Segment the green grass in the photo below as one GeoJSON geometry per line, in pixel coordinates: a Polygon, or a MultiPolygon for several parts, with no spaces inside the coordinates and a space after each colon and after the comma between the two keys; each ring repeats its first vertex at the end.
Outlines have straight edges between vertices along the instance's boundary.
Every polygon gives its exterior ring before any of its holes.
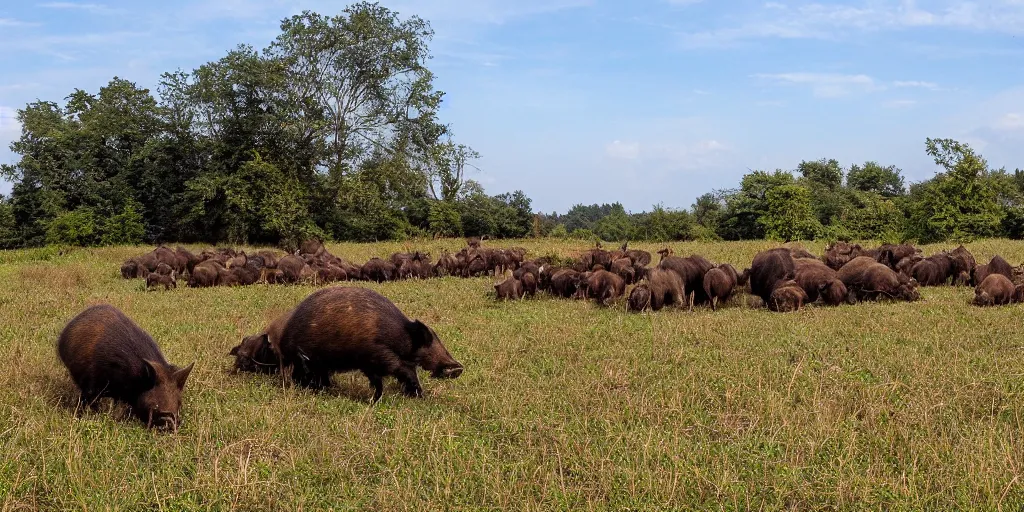
{"type": "MultiPolygon", "coordinates": [[[[742,298],[719,312],[669,310],[641,316],[582,302],[545,298],[500,304],[493,301],[493,278],[414,281],[373,285],[409,315],[431,324],[467,372],[455,381],[424,380],[425,399],[406,399],[390,379],[381,404],[369,406],[370,390],[361,374],[338,375],[330,392],[316,393],[283,386],[275,377],[230,374],[229,348],[314,290],[307,286],[263,286],[146,292],[141,280],[124,281],[118,274],[120,262],[149,248],[78,249],[64,255],[40,250],[0,253],[0,510],[178,510],[392,510],[709,509],[1020,510],[1024,505],[1024,337],[1023,306],[982,309],[970,306],[970,288],[925,288],[922,302],[813,308],[785,315],[744,307],[742,298]],[[172,363],[197,363],[186,389],[182,428],[175,436],[148,431],[108,404],[98,412],[75,412],[76,392],[54,351],[55,339],[66,322],[89,304],[114,303],[154,336],[172,363]]],[[[767,243],[671,244],[677,255],[696,253],[743,268],[767,243]]],[[[410,248],[458,249],[461,239],[402,244],[332,244],[330,251],[355,261],[410,248]]],[[[1013,263],[1024,261],[1024,243],[994,240],[967,245],[982,263],[997,252],[1013,263]]],[[[490,245],[523,245],[535,256],[547,253],[570,255],[588,244],[530,239],[490,245]]],[[[950,245],[925,247],[929,254],[950,245]]]]}

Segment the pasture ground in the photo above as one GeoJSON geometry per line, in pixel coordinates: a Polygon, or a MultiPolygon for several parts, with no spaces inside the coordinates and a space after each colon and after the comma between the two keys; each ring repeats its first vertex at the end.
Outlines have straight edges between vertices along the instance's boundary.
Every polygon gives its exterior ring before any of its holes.
{"type": "MultiPolygon", "coordinates": [[[[458,381],[434,381],[423,374],[425,399],[405,399],[394,380],[388,380],[383,402],[370,407],[367,381],[359,374],[340,375],[330,392],[315,393],[283,386],[273,377],[230,374],[229,348],[313,291],[311,286],[263,286],[146,292],[142,280],[122,280],[117,272],[122,261],[150,247],[79,249],[62,256],[45,249],[0,253],[0,510],[310,510],[573,509],[621,510],[712,509],[1020,510],[1024,505],[1024,321],[1024,305],[980,310],[969,305],[973,290],[949,287],[924,289],[921,302],[809,308],[789,315],[742,307],[742,298],[720,312],[671,310],[642,315],[549,297],[504,304],[493,301],[493,277],[367,284],[392,299],[403,311],[430,324],[467,370],[458,381]],[[187,387],[181,430],[176,436],[149,432],[107,404],[97,413],[75,411],[76,391],[53,350],[63,324],[86,306],[103,301],[117,305],[155,337],[171,363],[197,363],[187,387]]],[[[458,249],[462,239],[411,243],[329,244],[329,251],[357,262],[411,248],[428,249],[436,259],[442,248],[458,249]]],[[[678,255],[696,253],[744,268],[756,253],[773,243],[669,243],[678,255]]],[[[967,245],[981,263],[997,252],[1014,264],[1024,261],[1024,242],[989,240],[967,245]]],[[[523,245],[535,256],[551,253],[569,255],[588,246],[583,242],[527,240],[490,242],[494,246],[523,245]]],[[[953,246],[926,246],[926,254],[953,246]]],[[[634,244],[653,252],[661,245],[634,244]]],[[[820,255],[822,244],[806,245],[820,255]]]]}

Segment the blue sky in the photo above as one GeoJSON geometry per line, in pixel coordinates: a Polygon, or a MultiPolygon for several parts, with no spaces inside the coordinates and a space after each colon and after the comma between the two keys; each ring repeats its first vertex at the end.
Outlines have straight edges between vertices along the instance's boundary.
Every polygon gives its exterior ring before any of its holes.
{"type": "MultiPolygon", "coordinates": [[[[870,160],[900,166],[910,182],[932,177],[936,167],[924,153],[924,137],[952,137],[972,144],[996,167],[1024,167],[1024,0],[974,2],[871,0],[828,3],[688,0],[406,0],[380,2],[405,15],[416,14],[432,22],[436,34],[431,46],[438,88],[447,92],[442,119],[452,124],[457,138],[483,154],[471,176],[493,194],[522,188],[540,211],[565,210],[574,204],[619,201],[635,212],[656,205],[688,207],[702,192],[735,186],[748,169],[792,169],[803,159],[838,158],[843,165],[870,160]]],[[[331,15],[341,9],[339,1],[217,0],[171,2],[35,2],[28,0],[0,2],[0,163],[14,160],[6,145],[19,134],[13,111],[36,98],[59,101],[77,87],[93,92],[116,75],[154,89],[160,73],[217,59],[239,42],[264,48],[276,34],[280,18],[308,9],[331,15]]]]}

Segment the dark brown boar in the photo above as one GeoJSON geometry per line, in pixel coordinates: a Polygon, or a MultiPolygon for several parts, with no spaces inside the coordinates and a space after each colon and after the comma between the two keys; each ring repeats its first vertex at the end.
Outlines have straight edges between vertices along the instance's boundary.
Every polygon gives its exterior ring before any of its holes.
{"type": "Polygon", "coordinates": [[[923,256],[919,254],[915,254],[904,258],[897,264],[895,270],[899,273],[907,276],[911,276],[913,266],[918,262],[924,260],[923,256]]]}
{"type": "Polygon", "coordinates": [[[224,268],[215,260],[206,260],[195,266],[191,274],[187,283],[189,287],[210,287],[217,286],[220,273],[224,268]]]}
{"type": "Polygon", "coordinates": [[[273,268],[265,268],[262,273],[262,279],[265,283],[273,285],[278,284],[285,284],[286,282],[283,271],[279,269],[273,268]]]}
{"type": "Polygon", "coordinates": [[[848,299],[848,291],[846,285],[839,279],[838,273],[819,260],[815,259],[800,258],[794,260],[795,267],[795,280],[807,295],[807,303],[814,303],[820,298],[825,305],[838,306],[848,299]]]}
{"type": "Polygon", "coordinates": [[[920,295],[916,287],[917,281],[904,278],[902,280],[897,273],[887,266],[867,257],[858,257],[839,270],[839,277],[853,294],[860,300],[877,300],[882,297],[896,300],[915,301],[919,299],[920,295]]]}
{"type": "Polygon", "coordinates": [[[442,253],[434,267],[435,275],[443,277],[444,276],[450,276],[457,275],[459,266],[457,258],[446,251],[442,253]]]}
{"type": "Polygon", "coordinates": [[[765,304],[770,304],[772,293],[779,284],[793,279],[795,275],[795,264],[789,250],[785,248],[778,248],[758,253],[753,260],[749,274],[751,293],[761,298],[765,304]]]}
{"type": "Polygon", "coordinates": [[[199,257],[183,247],[179,246],[175,248],[176,268],[177,274],[191,273],[195,266],[201,261],[199,257]]]}
{"type": "Polygon", "coordinates": [[[60,334],[57,345],[58,354],[81,393],[81,402],[92,405],[101,397],[109,397],[130,405],[132,413],[149,427],[177,429],[180,424],[181,395],[194,363],[183,369],[168,363],[152,338],[118,309],[110,305],[97,305],[88,308],[71,320],[60,334]]]}
{"type": "Polygon", "coordinates": [[[493,267],[490,266],[486,257],[482,255],[478,255],[469,260],[463,270],[463,277],[476,277],[486,275],[493,267]]]}
{"type": "Polygon", "coordinates": [[[977,264],[973,255],[962,245],[961,245],[948,253],[952,261],[953,270],[949,274],[951,277],[957,275],[961,272],[970,272],[977,264]]]}
{"type": "Polygon", "coordinates": [[[971,276],[965,272],[961,272],[959,276],[954,280],[954,286],[961,287],[971,286],[971,276]]]}
{"type": "Polygon", "coordinates": [[[267,250],[262,250],[257,253],[258,256],[262,257],[264,263],[264,267],[271,269],[276,269],[278,262],[282,256],[275,251],[267,250]]]}
{"type": "Polygon", "coordinates": [[[807,295],[803,288],[794,280],[788,280],[777,283],[772,292],[766,304],[771,311],[780,312],[788,312],[799,311],[808,299],[807,295]]]}
{"type": "Polygon", "coordinates": [[[513,277],[520,279],[522,279],[523,275],[527,273],[531,273],[536,279],[540,279],[540,266],[535,262],[523,262],[513,273],[513,277]]]}
{"type": "Polygon", "coordinates": [[[319,256],[325,253],[326,249],[322,241],[315,239],[310,239],[301,243],[297,253],[300,255],[310,255],[319,256]]]}
{"type": "Polygon", "coordinates": [[[511,277],[498,284],[494,285],[496,296],[498,300],[518,300],[524,297],[524,290],[521,281],[513,277],[511,277]]]}
{"type": "Polygon", "coordinates": [[[288,255],[278,260],[277,268],[282,271],[283,277],[285,282],[294,284],[303,280],[305,276],[309,271],[309,267],[303,258],[295,255],[288,255]]]}
{"type": "Polygon", "coordinates": [[[735,271],[731,273],[724,269],[716,267],[708,271],[705,275],[703,281],[703,288],[707,296],[711,298],[711,303],[713,311],[717,311],[717,306],[719,302],[725,302],[732,296],[736,283],[736,276],[735,271]]]}
{"type": "Polygon", "coordinates": [[[823,260],[826,265],[835,270],[839,270],[846,264],[855,258],[861,256],[863,251],[860,245],[840,241],[829,246],[826,250],[823,260]]]}
{"type": "Polygon", "coordinates": [[[913,278],[922,286],[939,286],[945,284],[947,277],[936,261],[929,258],[927,258],[920,261],[913,266],[910,271],[909,276],[913,278]]]}
{"type": "Polygon", "coordinates": [[[627,285],[632,284],[635,282],[636,273],[631,259],[624,257],[613,261],[609,270],[623,279],[627,285]]]}
{"type": "Polygon", "coordinates": [[[522,284],[525,295],[530,297],[534,297],[538,290],[538,281],[536,277],[533,273],[527,272],[522,275],[520,279],[522,284]]]}
{"type": "Polygon", "coordinates": [[[170,275],[175,272],[175,269],[165,263],[159,263],[153,272],[162,275],[170,275]]]}
{"type": "Polygon", "coordinates": [[[650,293],[650,309],[657,312],[666,306],[673,305],[682,306],[686,304],[685,285],[681,277],[674,271],[655,268],[648,271],[646,277],[646,286],[650,293]]]}
{"type": "Polygon", "coordinates": [[[994,273],[987,276],[975,289],[975,297],[972,303],[977,306],[993,306],[1010,304],[1013,300],[1016,290],[1011,280],[1002,274],[996,274],[994,273]]]}
{"type": "Polygon", "coordinates": [[[297,306],[282,333],[280,345],[282,367],[291,370],[291,379],[307,387],[327,387],[332,373],[359,370],[368,378],[374,390],[373,401],[379,400],[383,392],[383,376],[393,376],[402,383],[406,396],[421,396],[422,392],[416,371],[417,366],[424,368],[436,378],[456,378],[462,374],[463,366],[451,356],[434,331],[418,320],[410,320],[389,300],[375,291],[365,288],[329,287],[313,293],[297,306]]]}
{"type": "Polygon", "coordinates": [[[147,290],[155,289],[159,286],[164,286],[165,291],[175,287],[176,290],[176,272],[172,270],[171,274],[167,275],[164,275],[156,273],[151,273],[146,279],[146,286],[147,290]]]}
{"type": "Polygon", "coordinates": [[[580,287],[582,274],[572,269],[563,269],[557,271],[551,278],[551,291],[554,295],[565,298],[570,298],[575,296],[580,287]]]}
{"type": "Polygon", "coordinates": [[[657,267],[662,269],[676,272],[682,279],[686,290],[692,295],[694,304],[710,304],[711,299],[704,290],[703,283],[705,274],[715,266],[699,255],[692,255],[685,258],[670,256],[663,257],[657,267]]]}
{"type": "Polygon", "coordinates": [[[818,257],[803,248],[796,247],[789,248],[791,256],[795,259],[805,258],[806,259],[816,259],[818,257]]]}
{"type": "Polygon", "coordinates": [[[641,312],[651,308],[652,304],[652,294],[648,283],[640,283],[631,290],[627,300],[627,310],[635,312],[641,312]]]}
{"type": "Polygon", "coordinates": [[[621,277],[606,270],[599,270],[592,273],[587,279],[586,284],[588,291],[589,298],[593,298],[601,305],[607,306],[616,299],[624,294],[625,288],[625,282],[621,277]]]}
{"type": "Polygon", "coordinates": [[[289,311],[277,317],[261,332],[244,338],[238,346],[232,348],[228,354],[235,357],[235,370],[240,371],[258,373],[274,373],[280,370],[280,342],[283,331],[288,321],[292,315],[293,311],[289,311]]]}
{"type": "Polygon", "coordinates": [[[651,263],[652,259],[652,255],[648,251],[631,249],[625,252],[626,256],[632,261],[635,267],[639,266],[641,267],[645,267],[651,263]]]}
{"type": "Polygon", "coordinates": [[[141,277],[140,272],[145,272],[147,276],[149,272],[135,259],[129,259],[123,263],[120,269],[120,272],[123,278],[130,279],[141,277]]]}
{"type": "Polygon", "coordinates": [[[988,275],[995,274],[999,274],[1004,276],[1013,281],[1013,269],[1007,261],[997,254],[987,265],[976,265],[971,272],[971,285],[978,286],[988,275]]]}

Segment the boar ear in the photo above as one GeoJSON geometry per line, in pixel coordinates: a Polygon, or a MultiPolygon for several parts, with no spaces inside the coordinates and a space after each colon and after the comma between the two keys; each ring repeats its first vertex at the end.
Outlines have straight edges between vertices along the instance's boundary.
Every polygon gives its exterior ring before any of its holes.
{"type": "Polygon", "coordinates": [[[229,353],[230,356],[237,356],[241,347],[241,345],[239,345],[232,348],[229,353]]]}
{"type": "Polygon", "coordinates": [[[187,379],[194,366],[194,362],[187,367],[182,369],[176,370],[171,376],[172,380],[174,381],[177,386],[179,390],[183,390],[187,379]]]}
{"type": "Polygon", "coordinates": [[[409,330],[411,337],[413,349],[417,350],[420,348],[427,347],[431,345],[433,341],[433,336],[429,328],[419,320],[414,320],[409,326],[409,330]]]}
{"type": "Polygon", "coordinates": [[[154,385],[159,381],[161,376],[164,375],[164,365],[158,362],[148,359],[144,359],[145,364],[143,368],[146,377],[154,385]]]}

